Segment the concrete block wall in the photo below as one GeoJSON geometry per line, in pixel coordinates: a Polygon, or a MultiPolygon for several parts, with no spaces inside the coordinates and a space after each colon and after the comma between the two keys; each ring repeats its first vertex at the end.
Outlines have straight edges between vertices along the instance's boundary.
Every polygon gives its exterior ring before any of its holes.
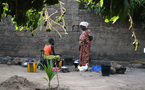
{"type": "MultiPolygon", "coordinates": [[[[79,45],[79,41],[80,31],[79,26],[78,26],[81,21],[86,21],[90,23],[90,24],[89,28],[92,30],[94,39],[93,40],[91,44],[92,45],[91,49],[91,53],[90,55],[92,60],[112,60],[121,61],[140,60],[144,60],[145,58],[145,54],[143,53],[143,49],[145,46],[145,36],[144,38],[145,33],[140,31],[141,30],[139,26],[136,22],[134,27],[137,37],[141,43],[141,44],[136,52],[134,51],[134,47],[132,44],[133,40],[131,36],[132,34],[131,30],[128,30],[129,26],[129,22],[123,23],[117,23],[111,26],[105,23],[104,24],[104,19],[100,16],[96,16],[94,13],[90,12],[86,9],[79,9],[79,7],[80,3],[79,3],[75,0],[61,0],[65,3],[64,7],[68,10],[67,11],[65,15],[66,19],[65,21],[66,23],[66,27],[68,34],[69,35],[65,35],[63,30],[57,26],[56,27],[63,37],[61,39],[55,30],[50,31],[52,32],[47,32],[45,31],[45,27],[43,27],[41,31],[38,27],[34,34],[36,36],[32,37],[31,35],[31,31],[24,32],[24,30],[22,31],[16,31],[14,26],[11,21],[10,22],[11,17],[3,18],[1,23],[0,21],[0,57],[10,56],[13,57],[26,57],[39,58],[40,56],[40,51],[44,46],[47,42],[50,37],[54,38],[55,42],[55,49],[56,53],[62,54],[63,57],[73,57],[74,59],[78,59],[79,55],[78,47],[79,45]]],[[[55,6],[51,6],[47,7],[50,13],[54,12],[55,10],[59,8],[59,4],[55,6]]],[[[43,20],[42,25],[44,22],[43,20]]]]}

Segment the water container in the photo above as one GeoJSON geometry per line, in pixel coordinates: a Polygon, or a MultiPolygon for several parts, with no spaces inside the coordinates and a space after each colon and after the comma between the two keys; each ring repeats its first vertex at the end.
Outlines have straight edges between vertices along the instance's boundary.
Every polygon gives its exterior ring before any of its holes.
{"type": "Polygon", "coordinates": [[[30,62],[26,63],[28,64],[27,68],[28,66],[28,72],[36,72],[37,71],[37,67],[38,63],[30,62]]]}
{"type": "Polygon", "coordinates": [[[110,74],[110,67],[112,66],[108,65],[101,65],[102,70],[101,68],[102,74],[102,76],[109,76],[110,74]]]}

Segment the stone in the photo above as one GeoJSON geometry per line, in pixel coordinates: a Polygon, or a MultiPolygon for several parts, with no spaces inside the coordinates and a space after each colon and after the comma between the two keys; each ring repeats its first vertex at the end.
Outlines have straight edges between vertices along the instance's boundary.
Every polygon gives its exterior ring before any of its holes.
{"type": "Polygon", "coordinates": [[[21,58],[17,57],[15,59],[11,61],[12,66],[13,65],[17,65],[20,64],[20,59],[21,58]]]}
{"type": "Polygon", "coordinates": [[[11,62],[7,62],[7,65],[11,65],[11,62]]]}
{"type": "Polygon", "coordinates": [[[6,63],[11,61],[11,57],[7,56],[8,57],[4,57],[1,63],[2,64],[8,64],[6,63]]]}
{"type": "Polygon", "coordinates": [[[116,72],[116,69],[113,67],[110,68],[110,73],[113,74],[117,73],[116,72]]]}

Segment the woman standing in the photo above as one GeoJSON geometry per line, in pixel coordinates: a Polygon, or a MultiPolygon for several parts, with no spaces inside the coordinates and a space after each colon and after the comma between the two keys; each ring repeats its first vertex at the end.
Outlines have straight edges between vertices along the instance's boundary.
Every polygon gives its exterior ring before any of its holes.
{"type": "MultiPolygon", "coordinates": [[[[82,29],[79,41],[79,49],[80,53],[79,60],[79,65],[80,67],[84,66],[88,66],[89,64],[89,58],[91,43],[92,39],[93,39],[91,30],[87,29],[88,25],[89,25],[88,22],[81,22],[80,25],[81,31],[82,29]]],[[[83,69],[86,70],[86,69],[87,68],[83,69]]]]}

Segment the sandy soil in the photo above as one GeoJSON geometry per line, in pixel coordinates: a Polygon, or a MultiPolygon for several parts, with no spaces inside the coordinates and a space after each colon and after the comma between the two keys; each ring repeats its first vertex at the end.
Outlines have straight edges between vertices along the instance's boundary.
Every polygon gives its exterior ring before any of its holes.
{"type": "MultiPolygon", "coordinates": [[[[71,90],[145,90],[145,69],[139,69],[133,68],[132,70],[128,69],[127,70],[125,74],[119,74],[107,76],[101,76],[101,73],[95,72],[78,72],[72,71],[74,72],[64,73],[60,72],[58,73],[59,77],[60,85],[62,87],[66,87],[70,89],[71,90]]],[[[6,80],[15,75],[22,76],[26,78],[30,81],[36,83],[41,87],[47,87],[47,82],[43,79],[41,78],[46,77],[46,75],[44,71],[39,70],[38,69],[36,73],[33,73],[27,72],[27,68],[20,66],[16,66],[14,65],[10,66],[2,64],[0,64],[0,83],[4,82],[6,80]]],[[[51,85],[56,86],[57,86],[57,80],[56,76],[55,76],[52,81],[51,85]]],[[[0,87],[0,90],[4,90],[4,88],[0,87]]]]}

